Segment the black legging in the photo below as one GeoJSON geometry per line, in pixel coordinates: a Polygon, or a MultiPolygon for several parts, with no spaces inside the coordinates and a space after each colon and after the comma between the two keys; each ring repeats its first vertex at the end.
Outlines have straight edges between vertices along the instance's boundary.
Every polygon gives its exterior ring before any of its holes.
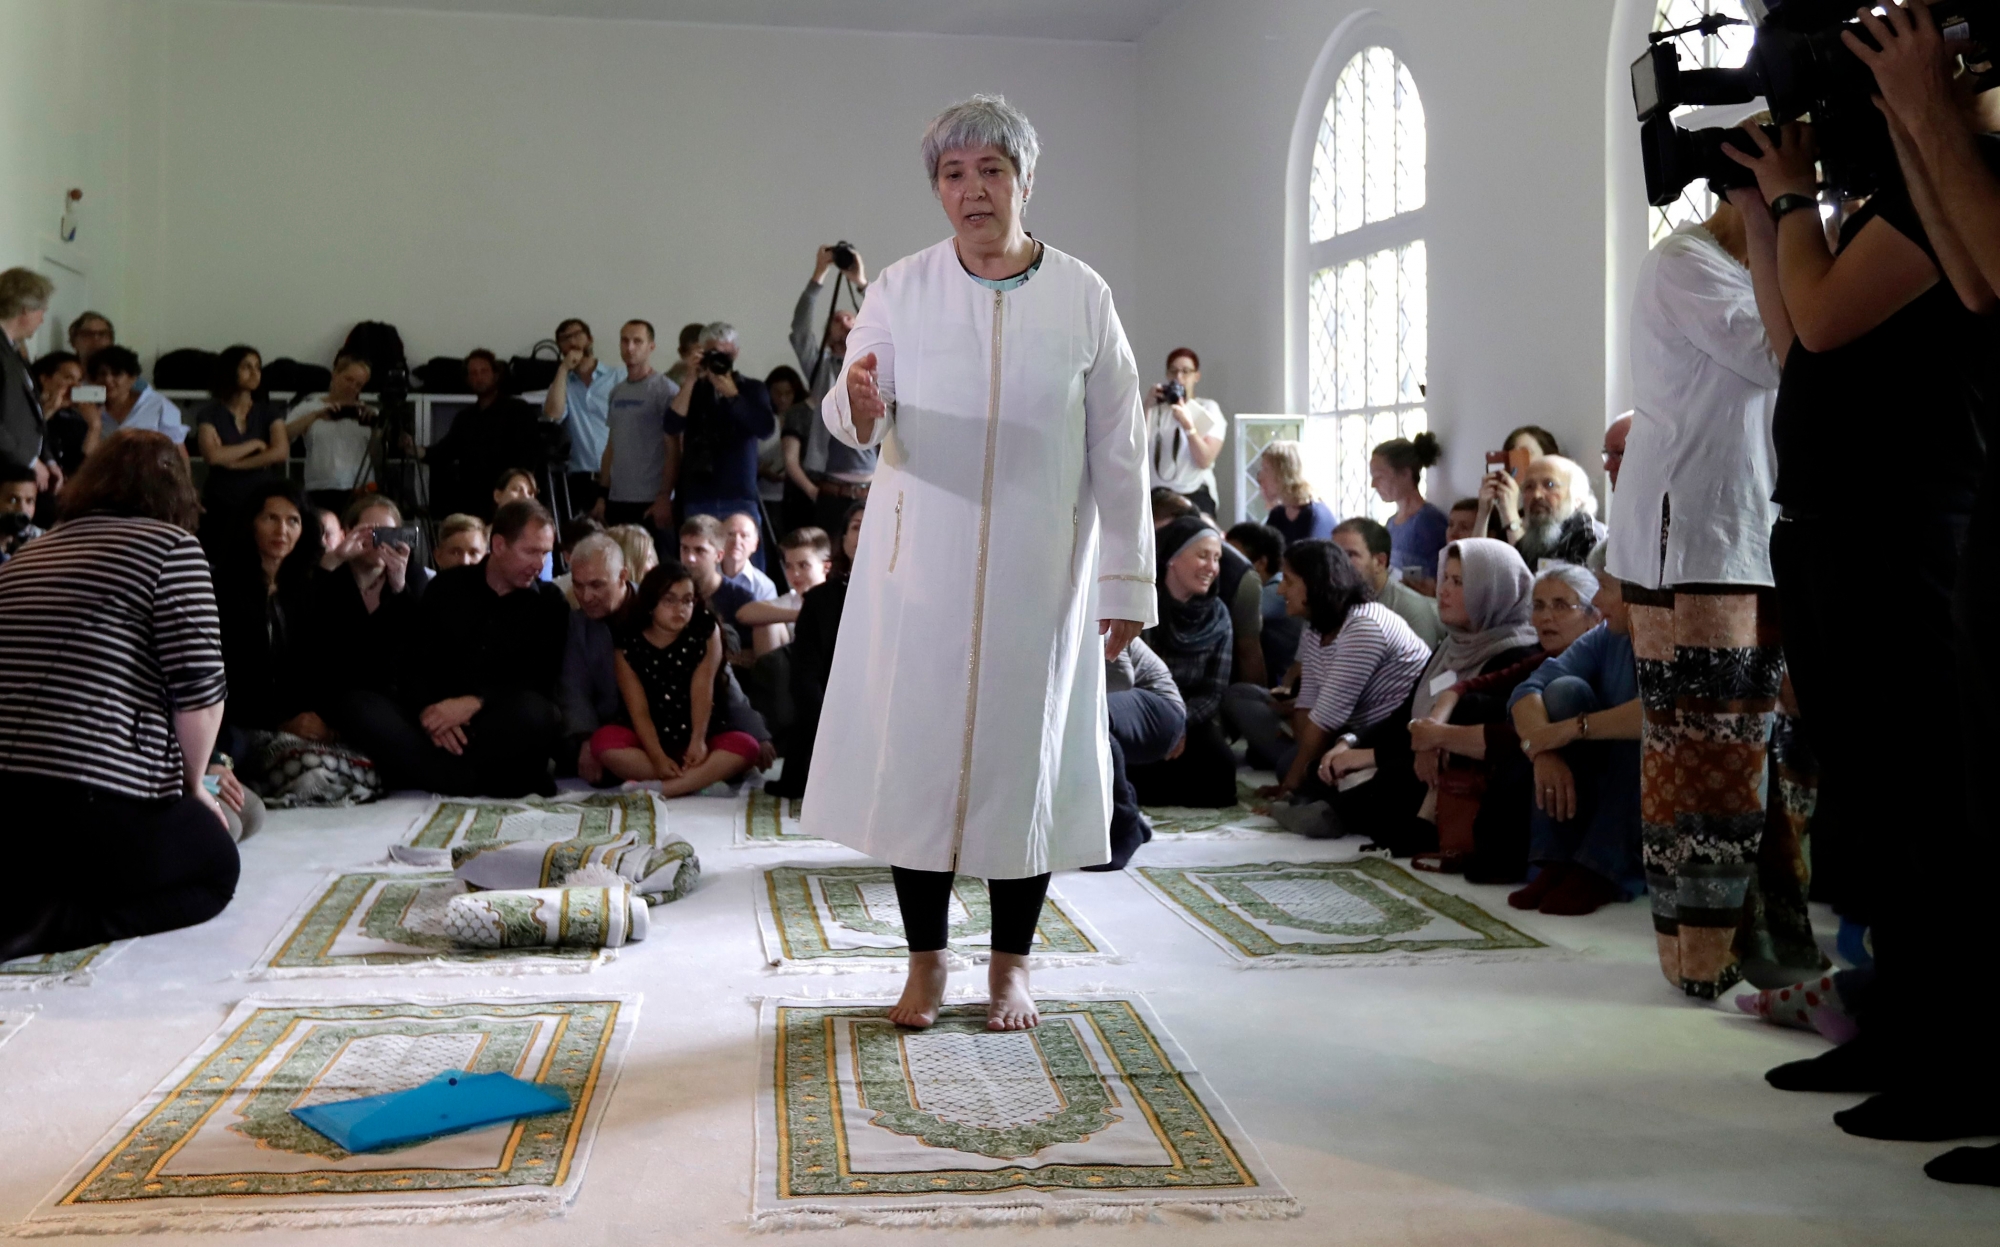
{"type": "MultiPolygon", "coordinates": [[[[891,867],[910,952],[942,951],[948,943],[948,910],[955,874],[951,871],[928,871],[891,867]]],[[[994,952],[1027,956],[1030,950],[1051,875],[1044,873],[1033,877],[987,880],[991,918],[991,947],[994,952]]]]}
{"type": "Polygon", "coordinates": [[[90,877],[75,884],[44,882],[24,888],[0,917],[0,960],[58,952],[200,924],[220,913],[233,897],[239,870],[238,852],[224,824],[196,797],[154,801],[130,799],[79,783],[0,772],[0,805],[23,848],[30,831],[59,828],[64,841],[88,852],[90,877]]]}

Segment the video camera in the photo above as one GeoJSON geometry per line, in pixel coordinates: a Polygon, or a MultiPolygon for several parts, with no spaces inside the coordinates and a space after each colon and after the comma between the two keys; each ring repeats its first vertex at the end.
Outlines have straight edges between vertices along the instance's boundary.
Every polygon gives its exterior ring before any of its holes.
{"type": "MultiPolygon", "coordinates": [[[[1871,101],[1876,89],[1871,71],[1843,43],[1842,32],[1851,31],[1872,47],[1873,41],[1854,15],[1854,0],[1744,0],[1755,34],[1746,64],[1738,68],[1682,68],[1672,39],[1687,33],[1711,34],[1742,21],[1714,13],[1691,26],[1649,34],[1650,48],[1630,67],[1634,102],[1639,121],[1649,204],[1672,205],[1689,182],[1705,177],[1716,192],[1754,184],[1755,177],[1725,154],[1726,145],[1754,153],[1755,144],[1748,134],[1736,128],[1679,129],[1670,118],[1673,109],[1687,105],[1741,104],[1763,97],[1775,125],[1810,117],[1826,182],[1844,198],[1863,197],[1896,178],[1895,157],[1884,119],[1871,101]]],[[[1979,91],[2000,83],[1989,49],[2000,32],[2000,0],[1935,0],[1930,13],[1947,40],[1964,45],[1961,53],[1979,91]]]]}

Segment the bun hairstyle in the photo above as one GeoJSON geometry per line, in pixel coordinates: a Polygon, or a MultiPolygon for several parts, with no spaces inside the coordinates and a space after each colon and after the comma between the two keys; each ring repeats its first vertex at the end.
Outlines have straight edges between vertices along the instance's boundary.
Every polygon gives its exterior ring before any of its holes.
{"type": "Polygon", "coordinates": [[[1394,473],[1408,472],[1414,482],[1420,482],[1422,471],[1436,464],[1441,456],[1441,446],[1434,433],[1426,431],[1418,433],[1413,439],[1398,438],[1378,444],[1371,453],[1371,457],[1382,457],[1394,473]]]}

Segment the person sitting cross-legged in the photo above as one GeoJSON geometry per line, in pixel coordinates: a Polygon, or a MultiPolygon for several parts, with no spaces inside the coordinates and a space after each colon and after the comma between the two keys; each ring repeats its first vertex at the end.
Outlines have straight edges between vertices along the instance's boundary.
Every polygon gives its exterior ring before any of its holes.
{"type": "Polygon", "coordinates": [[[1534,807],[1529,858],[1540,870],[1533,880],[1508,898],[1512,907],[1562,915],[1587,914],[1613,900],[1627,900],[1644,892],[1639,804],[1641,707],[1628,612],[1618,579],[1602,573],[1593,605],[1603,621],[1527,676],[1513,692],[1509,708],[1524,751],[1534,764],[1534,807]]]}
{"type": "Polygon", "coordinates": [[[1419,592],[1391,576],[1392,538],[1388,528],[1372,519],[1359,517],[1342,522],[1334,530],[1331,540],[1345,552],[1371,590],[1374,600],[1400,616],[1428,647],[1434,647],[1444,639],[1445,630],[1439,618],[1436,598],[1419,592]]]}
{"type": "Polygon", "coordinates": [[[508,797],[555,792],[548,765],[561,728],[554,699],[570,614],[560,590],[539,577],[556,541],[554,518],[534,500],[515,500],[500,507],[491,526],[490,553],[480,563],[440,572],[423,590],[400,703],[379,693],[358,693],[349,708],[346,735],[374,761],[391,787],[421,789],[442,794],[508,797]]]}
{"type": "Polygon", "coordinates": [[[1200,516],[1184,516],[1156,530],[1158,624],[1141,635],[1171,671],[1187,708],[1184,736],[1161,761],[1129,767],[1128,774],[1144,805],[1222,808],[1236,803],[1236,762],[1220,723],[1221,696],[1228,686],[1232,662],[1233,638],[1230,610],[1216,592],[1222,554],[1222,535],[1200,516]]]}
{"type": "Polygon", "coordinates": [[[632,726],[608,725],[597,730],[589,744],[598,766],[628,782],[658,782],[663,797],[686,796],[743,773],[758,760],[760,744],[745,732],[718,729],[715,712],[719,682],[725,674],[725,641],[720,622],[700,597],[689,569],[677,563],[662,563],[641,584],[614,661],[618,687],[632,726]]]}

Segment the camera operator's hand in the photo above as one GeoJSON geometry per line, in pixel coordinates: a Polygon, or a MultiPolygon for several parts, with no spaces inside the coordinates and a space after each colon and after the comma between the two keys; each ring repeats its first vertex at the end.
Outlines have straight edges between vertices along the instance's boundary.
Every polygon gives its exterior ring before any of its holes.
{"type": "Polygon", "coordinates": [[[853,285],[859,288],[864,288],[868,285],[865,273],[865,262],[858,250],[852,251],[854,261],[851,268],[843,270],[849,278],[853,285]]]}
{"type": "Polygon", "coordinates": [[[1165,383],[1158,383],[1151,388],[1147,401],[1147,406],[1152,407],[1160,405],[1166,401],[1165,383]]]}
{"type": "Polygon", "coordinates": [[[733,398],[738,396],[739,390],[732,373],[709,373],[708,377],[718,397],[727,398],[733,398]]]}
{"type": "Polygon", "coordinates": [[[1888,3],[1886,16],[1877,16],[1871,9],[1862,8],[1858,18],[1880,50],[1869,47],[1854,31],[1842,31],[1842,41],[1873,73],[1880,93],[1874,101],[1895,122],[1900,121],[1906,127],[1929,125],[1954,126],[1951,80],[1955,61],[1925,2],[1918,1],[1904,4],[1888,3]]]}
{"type": "Polygon", "coordinates": [[[814,273],[812,280],[815,285],[823,284],[827,276],[835,267],[832,246],[828,245],[817,248],[814,273]]]}
{"type": "Polygon", "coordinates": [[[1753,157],[1732,146],[1724,146],[1723,150],[1728,158],[1756,173],[1760,191],[1768,204],[1784,195],[1793,193],[1815,198],[1818,188],[1815,167],[1816,151],[1811,126],[1793,121],[1780,130],[1780,143],[1774,146],[1761,127],[1745,127],[1761,154],[1753,157]]]}
{"type": "Polygon", "coordinates": [[[361,527],[344,530],[341,541],[324,551],[320,566],[330,570],[348,562],[372,549],[372,529],[361,527]]]}
{"type": "Polygon", "coordinates": [[[1192,434],[1196,432],[1191,415],[1185,402],[1173,404],[1170,412],[1186,433],[1192,434]]]}

